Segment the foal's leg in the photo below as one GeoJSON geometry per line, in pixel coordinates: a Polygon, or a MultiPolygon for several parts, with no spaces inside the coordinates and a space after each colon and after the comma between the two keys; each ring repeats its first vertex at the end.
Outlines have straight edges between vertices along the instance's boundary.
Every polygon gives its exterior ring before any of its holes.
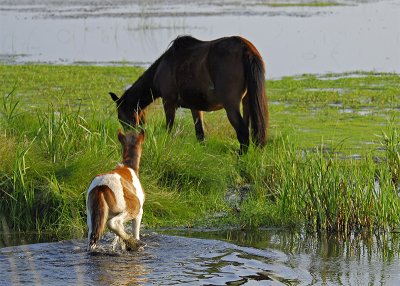
{"type": "Polygon", "coordinates": [[[133,230],[133,234],[134,238],[138,240],[140,239],[139,234],[141,221],[143,213],[143,209],[141,208],[136,218],[133,219],[132,224],[133,230]]]}
{"type": "Polygon", "coordinates": [[[123,224],[126,221],[130,220],[129,214],[127,212],[123,212],[118,215],[110,219],[107,223],[107,224],[111,231],[112,231],[120,237],[126,245],[127,250],[136,250],[140,246],[134,238],[125,232],[123,224]]]}
{"type": "Polygon", "coordinates": [[[238,141],[239,141],[240,145],[240,154],[246,153],[249,145],[249,130],[244,121],[240,113],[239,107],[225,107],[227,114],[229,120],[236,132],[238,141]]]}
{"type": "Polygon", "coordinates": [[[203,117],[203,112],[198,110],[192,109],[191,110],[191,111],[195,127],[196,136],[199,141],[202,142],[204,141],[204,136],[203,117]]]}
{"type": "Polygon", "coordinates": [[[135,239],[135,245],[136,249],[138,249],[146,245],[144,242],[140,241],[140,237],[139,234],[140,228],[143,212],[143,208],[140,208],[139,212],[136,218],[135,217],[132,221],[133,236],[135,239]]]}
{"type": "Polygon", "coordinates": [[[130,238],[130,235],[125,232],[123,223],[127,220],[128,216],[128,214],[127,212],[123,212],[110,219],[107,223],[107,225],[110,229],[113,232],[124,240],[126,240],[130,238]]]}

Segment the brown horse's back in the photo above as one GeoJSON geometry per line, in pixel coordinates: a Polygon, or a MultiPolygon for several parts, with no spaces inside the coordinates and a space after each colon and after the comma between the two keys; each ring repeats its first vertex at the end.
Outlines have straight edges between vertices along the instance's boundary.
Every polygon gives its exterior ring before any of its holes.
{"type": "Polygon", "coordinates": [[[180,37],[174,41],[172,46],[161,62],[155,76],[155,84],[164,99],[175,102],[179,106],[187,108],[193,108],[204,111],[208,111],[217,110],[223,108],[225,104],[229,103],[231,99],[226,99],[225,95],[234,91],[240,100],[245,90],[244,73],[244,69],[242,61],[243,44],[239,37],[222,38],[214,41],[200,41],[191,37],[180,37]]]}

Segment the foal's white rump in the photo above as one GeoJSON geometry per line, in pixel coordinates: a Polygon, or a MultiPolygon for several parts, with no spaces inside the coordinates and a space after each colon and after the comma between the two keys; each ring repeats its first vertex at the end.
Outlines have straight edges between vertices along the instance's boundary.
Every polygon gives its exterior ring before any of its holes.
{"type": "MultiPolygon", "coordinates": [[[[124,240],[128,240],[131,236],[124,231],[124,223],[132,219],[133,231],[133,236],[136,240],[140,240],[139,235],[141,221],[143,213],[143,206],[145,197],[139,180],[133,169],[121,165],[119,167],[128,169],[132,178],[126,178],[117,173],[118,169],[117,169],[111,173],[103,174],[95,177],[88,188],[87,197],[87,201],[92,190],[100,186],[107,186],[113,193],[115,200],[115,204],[110,205],[111,202],[106,202],[109,210],[107,216],[107,227],[124,240]],[[125,199],[124,192],[133,192],[139,202],[139,211],[135,217],[132,216],[132,212],[127,211],[127,204],[125,199]],[[130,183],[133,187],[129,187],[130,183]],[[121,181],[124,180],[124,185],[121,181]]],[[[88,239],[90,242],[90,236],[93,230],[92,221],[92,211],[87,203],[87,221],[89,230],[88,239]]],[[[118,237],[116,239],[113,243],[113,247],[115,247],[118,237]]]]}

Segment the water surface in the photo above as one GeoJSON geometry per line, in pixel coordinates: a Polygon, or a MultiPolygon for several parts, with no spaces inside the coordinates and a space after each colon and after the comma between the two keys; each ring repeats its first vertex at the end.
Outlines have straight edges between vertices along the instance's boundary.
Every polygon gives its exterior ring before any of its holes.
{"type": "Polygon", "coordinates": [[[13,2],[0,0],[0,61],[10,63],[22,63],[29,62],[114,64],[118,62],[147,66],[165,51],[171,40],[182,34],[189,34],[204,40],[230,35],[241,35],[252,41],[260,51],[267,64],[267,77],[277,77],[307,73],[343,72],[358,70],[371,71],[400,72],[400,3],[394,0],[382,1],[337,1],[342,5],[323,7],[273,7],[266,4],[278,1],[236,1],[232,0],[216,1],[186,1],[174,0],[152,1],[97,1],[77,0],[65,2],[56,0],[20,1],[13,2]]]}
{"type": "Polygon", "coordinates": [[[112,251],[109,246],[110,235],[106,236],[96,253],[90,255],[85,251],[86,240],[68,240],[59,242],[34,244],[0,248],[0,285],[6,285],[230,285],[395,285],[400,279],[399,240],[396,235],[366,238],[352,236],[348,241],[335,237],[316,236],[310,237],[304,234],[296,234],[280,230],[260,230],[256,232],[230,231],[219,232],[213,231],[194,232],[170,230],[163,234],[150,232],[144,233],[142,240],[148,245],[140,252],[112,251]]]}
{"type": "Polygon", "coordinates": [[[311,279],[310,275],[302,270],[286,265],[287,257],[284,253],[271,250],[262,250],[238,246],[222,241],[179,237],[156,234],[148,234],[142,240],[148,244],[142,252],[113,252],[106,245],[101,245],[99,251],[94,254],[87,254],[85,250],[85,240],[72,240],[53,243],[43,243],[4,248],[0,249],[0,263],[2,270],[0,277],[0,284],[11,285],[23,284],[50,285],[180,285],[226,285],[231,282],[235,285],[241,285],[246,282],[250,283],[257,281],[291,283],[298,284],[311,279]]]}

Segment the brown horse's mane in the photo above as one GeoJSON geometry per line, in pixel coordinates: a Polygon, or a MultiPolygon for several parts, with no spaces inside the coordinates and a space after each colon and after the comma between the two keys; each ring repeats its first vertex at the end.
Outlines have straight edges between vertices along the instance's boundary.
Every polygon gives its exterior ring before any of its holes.
{"type": "Polygon", "coordinates": [[[132,86],[127,89],[121,97],[120,100],[125,105],[133,107],[138,110],[144,109],[145,108],[156,99],[152,91],[152,82],[153,78],[158,66],[164,55],[163,54],[136,80],[132,86]]]}
{"type": "Polygon", "coordinates": [[[154,89],[153,84],[153,79],[160,62],[166,57],[173,54],[179,50],[187,48],[197,43],[203,42],[199,40],[187,35],[182,35],[171,41],[166,51],[135,81],[133,85],[126,90],[120,99],[120,101],[130,106],[134,107],[138,110],[144,109],[150,104],[157,98],[159,97],[158,95],[153,93],[154,89]]]}

